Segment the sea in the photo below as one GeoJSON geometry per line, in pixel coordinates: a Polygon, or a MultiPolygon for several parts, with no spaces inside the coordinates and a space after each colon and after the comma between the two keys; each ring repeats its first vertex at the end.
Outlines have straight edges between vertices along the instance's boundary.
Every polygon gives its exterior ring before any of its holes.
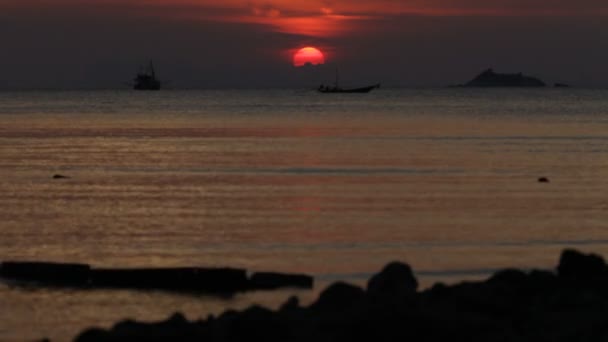
{"type": "Polygon", "coordinates": [[[306,89],[234,90],[165,90],[153,93],[122,90],[88,91],[0,91],[0,261],[43,261],[87,263],[96,267],[170,267],[175,266],[238,267],[250,270],[314,274],[314,290],[287,290],[244,293],[228,298],[157,291],[90,290],[26,287],[0,282],[0,341],[71,340],[88,326],[107,328],[125,318],[148,322],[162,320],[179,311],[193,320],[256,304],[276,309],[291,296],[298,296],[303,306],[311,302],[332,282],[343,281],[362,286],[389,261],[404,261],[412,266],[423,290],[440,281],[448,284],[484,279],[500,268],[555,269],[561,251],[567,247],[608,256],[608,89],[547,88],[529,89],[408,88],[404,89],[378,89],[368,94],[322,94],[306,89]]]}

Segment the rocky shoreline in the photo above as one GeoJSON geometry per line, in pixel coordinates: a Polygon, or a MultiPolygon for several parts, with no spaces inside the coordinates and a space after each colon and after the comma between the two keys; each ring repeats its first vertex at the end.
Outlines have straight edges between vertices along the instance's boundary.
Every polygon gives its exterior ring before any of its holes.
{"type": "Polygon", "coordinates": [[[323,291],[315,302],[306,307],[301,306],[296,297],[292,297],[277,311],[255,306],[240,312],[230,311],[198,321],[187,321],[182,314],[177,313],[165,321],[157,323],[141,323],[130,320],[120,322],[108,330],[93,328],[86,330],[76,337],[76,342],[127,341],[244,341],[257,340],[270,342],[301,341],[504,341],[608,341],[608,267],[602,257],[592,254],[586,255],[574,250],[564,250],[555,271],[507,269],[496,273],[485,281],[467,282],[449,286],[439,283],[424,291],[418,291],[418,283],[409,265],[397,262],[391,263],[370,279],[365,289],[341,282],[333,284],[323,291]]]}

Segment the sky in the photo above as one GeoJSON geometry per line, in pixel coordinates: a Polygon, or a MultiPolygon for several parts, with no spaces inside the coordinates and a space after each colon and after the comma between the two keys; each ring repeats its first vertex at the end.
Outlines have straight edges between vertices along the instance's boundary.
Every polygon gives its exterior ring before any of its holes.
{"type": "Polygon", "coordinates": [[[543,79],[548,83],[560,82],[580,86],[608,87],[608,0],[261,0],[0,0],[0,88],[126,88],[140,65],[153,60],[160,78],[175,88],[216,88],[307,87],[332,82],[338,67],[342,84],[363,85],[381,82],[384,86],[440,86],[463,83],[490,66],[499,72],[520,72],[543,79]],[[325,53],[325,65],[293,67],[293,53],[306,46],[313,46],[325,53]]]}

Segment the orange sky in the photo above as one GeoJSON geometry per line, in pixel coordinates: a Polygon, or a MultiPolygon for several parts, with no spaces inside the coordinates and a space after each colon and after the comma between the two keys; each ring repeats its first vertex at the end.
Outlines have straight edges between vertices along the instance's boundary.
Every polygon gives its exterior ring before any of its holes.
{"type": "Polygon", "coordinates": [[[220,12],[208,15],[204,13],[190,12],[190,16],[219,21],[262,24],[272,27],[278,32],[317,37],[328,37],[352,33],[365,27],[365,21],[389,16],[410,15],[445,16],[510,16],[527,15],[538,16],[589,15],[608,14],[608,0],[581,0],[577,1],[565,0],[308,0],[304,1],[284,0],[257,1],[243,0],[222,0],[221,3],[215,0],[141,0],[142,3],[170,6],[183,5],[198,7],[202,9],[224,9],[220,12]]]}
{"type": "Polygon", "coordinates": [[[112,87],[122,84],[141,63],[153,58],[164,78],[172,80],[175,87],[302,86],[330,81],[335,77],[333,65],[340,65],[344,80],[372,80],[394,85],[441,85],[462,82],[489,66],[504,72],[526,72],[545,79],[574,84],[605,85],[608,78],[608,0],[223,0],[0,0],[0,39],[3,43],[0,87],[112,87]],[[327,68],[292,68],[293,53],[305,46],[315,46],[325,53],[327,68]]]}
{"type": "MultiPolygon", "coordinates": [[[[87,6],[101,10],[116,7],[179,19],[199,20],[266,25],[277,32],[315,37],[330,37],[352,33],[365,27],[366,20],[403,15],[448,16],[556,16],[608,15],[608,0],[581,0],[577,1],[563,0],[410,0],[406,1],[392,0],[310,0],[304,1],[282,0],[224,0],[220,1],[214,0],[87,0],[87,6]]],[[[47,6],[57,8],[63,6],[83,6],[82,0],[0,0],[0,6],[37,7],[47,6]]]]}

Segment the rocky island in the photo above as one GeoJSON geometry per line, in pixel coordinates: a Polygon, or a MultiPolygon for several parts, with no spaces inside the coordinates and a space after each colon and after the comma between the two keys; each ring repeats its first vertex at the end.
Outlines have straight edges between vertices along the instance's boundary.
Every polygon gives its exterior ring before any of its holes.
{"type": "Polygon", "coordinates": [[[503,74],[494,72],[491,68],[484,71],[470,81],[463,85],[459,85],[462,87],[543,87],[547,85],[544,82],[534,77],[523,75],[522,73],[510,74],[503,74]]]}
{"type": "Polygon", "coordinates": [[[573,250],[565,250],[555,271],[506,269],[498,272],[485,281],[460,283],[455,285],[436,284],[431,288],[421,291],[409,265],[398,262],[390,263],[379,273],[372,277],[364,288],[340,282],[333,284],[323,291],[315,302],[308,306],[301,306],[297,298],[293,296],[277,311],[255,306],[240,312],[228,311],[216,317],[210,316],[201,320],[189,321],[181,314],[177,313],[165,321],[157,323],[141,323],[131,320],[120,322],[108,330],[94,328],[86,330],[76,337],[76,342],[127,341],[264,341],[268,342],[311,341],[507,341],[608,341],[608,267],[601,256],[583,253],[573,250]]]}

